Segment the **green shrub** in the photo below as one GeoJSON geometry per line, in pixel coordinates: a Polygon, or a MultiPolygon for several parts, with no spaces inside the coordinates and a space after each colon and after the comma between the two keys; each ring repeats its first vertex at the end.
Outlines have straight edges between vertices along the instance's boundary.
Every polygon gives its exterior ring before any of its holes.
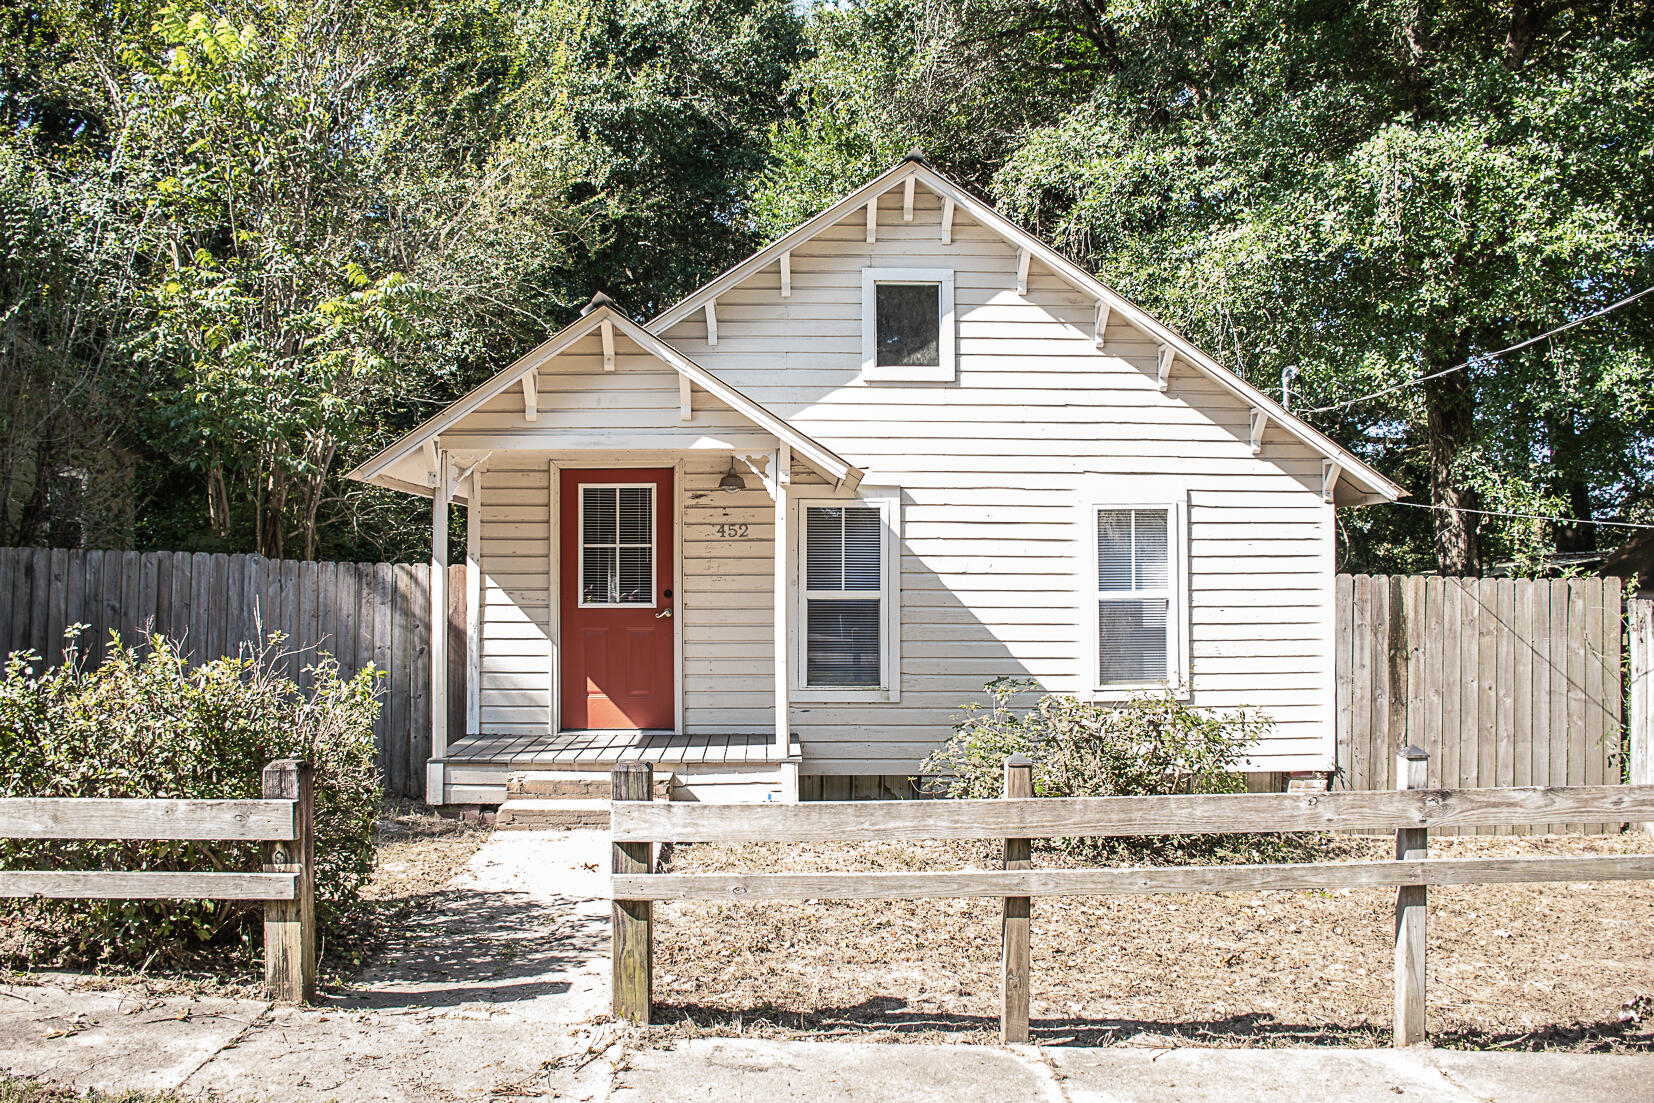
{"type": "MultiPolygon", "coordinates": [[[[1035,796],[1110,796],[1232,793],[1246,790],[1239,768],[1249,748],[1271,730],[1273,723],[1261,713],[1248,710],[1220,713],[1193,708],[1164,691],[1144,691],[1119,702],[1091,702],[1060,695],[1044,695],[1029,707],[1019,707],[1017,700],[1038,687],[1027,681],[1001,677],[985,686],[990,704],[968,703],[948,743],[931,755],[921,767],[928,791],[948,797],[986,799],[1003,796],[1003,761],[1019,752],[1032,759],[1035,796]]],[[[1053,840],[1045,845],[1077,852],[1091,859],[1270,860],[1295,850],[1284,837],[1225,835],[1066,840],[1053,840]]]]}
{"type": "MultiPolygon", "coordinates": [[[[115,646],[105,664],[91,671],[74,662],[41,673],[37,655],[14,654],[0,676],[0,795],[44,797],[252,798],[262,796],[261,771],[272,759],[306,758],[315,764],[315,833],[317,913],[323,939],[357,900],[373,867],[373,823],[381,802],[372,727],[377,714],[377,672],[367,670],[343,680],[331,657],[315,666],[308,693],[275,671],[279,636],[259,650],[190,667],[169,641],[156,635],[141,650],[115,646]]],[[[10,904],[10,919],[27,930],[27,963],[179,961],[228,953],[245,959],[261,944],[260,907],[233,902],[109,901],[41,901],[10,904]]],[[[260,843],[78,842],[0,840],[0,869],[257,870],[261,862],[260,843]]]]}

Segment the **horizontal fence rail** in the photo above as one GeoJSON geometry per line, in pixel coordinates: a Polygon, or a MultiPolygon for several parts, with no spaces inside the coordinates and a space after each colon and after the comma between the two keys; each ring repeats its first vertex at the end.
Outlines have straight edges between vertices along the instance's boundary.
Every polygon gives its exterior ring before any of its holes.
{"type": "Polygon", "coordinates": [[[1654,878],[1654,855],[1565,858],[1453,859],[1335,864],[1320,863],[1172,868],[996,871],[615,875],[612,888],[614,898],[647,900],[711,900],[930,899],[1023,896],[1035,897],[1329,889],[1381,886],[1625,880],[1654,878]]]}
{"type": "Polygon", "coordinates": [[[114,839],[161,841],[294,840],[299,826],[292,800],[185,800],[106,798],[0,798],[0,837],[34,839],[87,840],[114,839]]]}
{"type": "Polygon", "coordinates": [[[1004,800],[733,805],[655,802],[649,763],[623,764],[614,771],[612,812],[613,1004],[615,1016],[647,1023],[652,1010],[652,907],[655,900],[770,901],[995,898],[1003,900],[1001,1037],[1008,1042],[1028,1041],[1029,904],[1034,898],[1149,893],[1232,892],[1388,887],[1395,889],[1395,1045],[1423,1042],[1427,890],[1432,885],[1654,879],[1654,855],[1433,859],[1426,856],[1429,830],[1517,826],[1536,822],[1619,823],[1654,820],[1654,785],[1449,789],[1426,788],[1428,754],[1409,746],[1396,755],[1394,791],[1094,798],[1030,798],[1029,760],[1007,760],[1004,800]],[[1040,870],[1027,868],[1027,839],[1044,838],[1345,830],[1356,828],[1395,831],[1395,861],[1040,870]],[[890,841],[1003,839],[1003,868],[998,870],[670,874],[654,872],[653,844],[667,842],[755,842],[890,841]]]}
{"type": "Polygon", "coordinates": [[[0,838],[25,840],[254,841],[266,843],[263,871],[0,870],[0,898],[219,900],[264,902],[265,982],[272,1000],[303,1003],[314,999],[316,978],[314,893],[313,770],[308,762],[288,759],[271,762],[262,774],[263,800],[85,798],[0,798],[0,838]]]}
{"type": "MultiPolygon", "coordinates": [[[[304,688],[310,687],[308,668],[330,653],[346,677],[371,664],[384,673],[375,737],[379,766],[388,789],[396,795],[422,799],[431,732],[430,565],[274,560],[255,555],[14,548],[0,548],[0,663],[13,652],[32,650],[53,666],[64,659],[65,628],[78,623],[87,626],[74,647],[81,662],[101,663],[111,632],[133,647],[152,631],[173,640],[192,663],[233,655],[279,631],[285,637],[276,661],[279,671],[304,688]]],[[[466,631],[464,565],[449,566],[448,691],[451,730],[464,730],[466,631]]]]}
{"type": "Polygon", "coordinates": [[[297,875],[289,873],[64,871],[0,871],[0,898],[201,900],[290,901],[298,897],[297,875]]]}
{"type": "Polygon", "coordinates": [[[786,842],[957,840],[1169,835],[1215,833],[1274,833],[1334,830],[1505,826],[1555,820],[1622,823],[1654,818],[1654,785],[1530,788],[1120,797],[711,805],[686,802],[627,802],[614,805],[612,824],[615,840],[669,842],[786,842]]]}

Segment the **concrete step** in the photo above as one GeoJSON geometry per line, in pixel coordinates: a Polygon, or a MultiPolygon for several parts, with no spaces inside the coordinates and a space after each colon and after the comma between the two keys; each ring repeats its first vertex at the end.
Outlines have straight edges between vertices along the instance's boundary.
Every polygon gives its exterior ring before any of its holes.
{"type": "Polygon", "coordinates": [[[527,797],[509,797],[497,810],[495,828],[502,830],[518,830],[591,828],[606,829],[610,823],[610,801],[606,799],[543,799],[527,797]]]}
{"type": "MultiPolygon", "coordinates": [[[[612,794],[612,782],[609,774],[574,770],[536,770],[515,772],[508,776],[506,787],[507,801],[517,798],[607,800],[612,794]]],[[[655,797],[661,800],[671,800],[674,778],[670,771],[661,771],[654,775],[655,797]]]]}

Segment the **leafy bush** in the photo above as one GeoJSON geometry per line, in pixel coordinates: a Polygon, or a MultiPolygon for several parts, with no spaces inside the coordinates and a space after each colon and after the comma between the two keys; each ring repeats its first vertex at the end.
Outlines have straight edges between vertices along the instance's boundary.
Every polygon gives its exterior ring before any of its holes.
{"type": "MultiPolygon", "coordinates": [[[[921,766],[928,791],[948,797],[986,799],[1003,796],[1003,762],[1014,753],[1032,758],[1035,796],[1110,796],[1232,793],[1246,790],[1238,769],[1249,747],[1274,727],[1265,715],[1245,709],[1222,714],[1193,708],[1163,691],[1145,691],[1120,702],[1088,702],[1069,696],[1045,695],[1030,707],[1018,707],[1017,699],[1036,688],[1032,682],[1002,677],[985,686],[991,702],[967,704],[950,740],[921,766]]],[[[1296,849],[1284,837],[1227,835],[1060,840],[1045,844],[1095,858],[1193,860],[1270,860],[1296,849]]]]}
{"type": "MultiPolygon", "coordinates": [[[[262,795],[261,771],[272,759],[308,758],[315,766],[315,835],[317,912],[322,938],[345,917],[373,868],[373,825],[381,800],[373,737],[378,673],[370,669],[344,680],[330,657],[316,666],[308,693],[275,670],[277,636],[260,650],[191,667],[169,641],[156,635],[141,650],[114,645],[106,663],[90,671],[77,661],[40,673],[37,655],[14,654],[0,676],[0,795],[43,797],[256,798],[262,795]]],[[[28,931],[27,961],[100,962],[180,961],[210,951],[246,956],[262,942],[259,905],[202,901],[42,901],[11,903],[10,916],[28,931]]],[[[85,842],[0,840],[0,869],[258,870],[262,844],[225,842],[85,842]]]]}

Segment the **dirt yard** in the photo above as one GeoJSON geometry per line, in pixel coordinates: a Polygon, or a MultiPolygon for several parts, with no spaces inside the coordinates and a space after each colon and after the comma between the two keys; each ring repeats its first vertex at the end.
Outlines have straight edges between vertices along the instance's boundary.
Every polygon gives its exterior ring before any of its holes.
{"type": "MultiPolygon", "coordinates": [[[[1045,899],[1034,902],[1032,1001],[1034,1042],[1045,1044],[1388,1045],[1392,1002],[1392,889],[1045,899]]],[[[999,904],[991,900],[656,905],[656,1016],[667,1033],[780,1036],[795,1033],[895,1040],[989,1040],[998,1029],[999,904]]],[[[1454,886],[1430,890],[1428,1020],[1433,1042],[1444,1047],[1654,1052],[1654,882],[1454,886]]],[[[682,846],[670,855],[671,871],[992,868],[998,854],[970,843],[794,846],[682,846]]],[[[1433,839],[1433,857],[1654,853],[1654,836],[1626,835],[1433,839]]],[[[1335,837],[1325,843],[1329,855],[1353,860],[1391,857],[1390,839],[1335,837]]],[[[1076,864],[1036,853],[1036,865],[1076,864]]]]}

